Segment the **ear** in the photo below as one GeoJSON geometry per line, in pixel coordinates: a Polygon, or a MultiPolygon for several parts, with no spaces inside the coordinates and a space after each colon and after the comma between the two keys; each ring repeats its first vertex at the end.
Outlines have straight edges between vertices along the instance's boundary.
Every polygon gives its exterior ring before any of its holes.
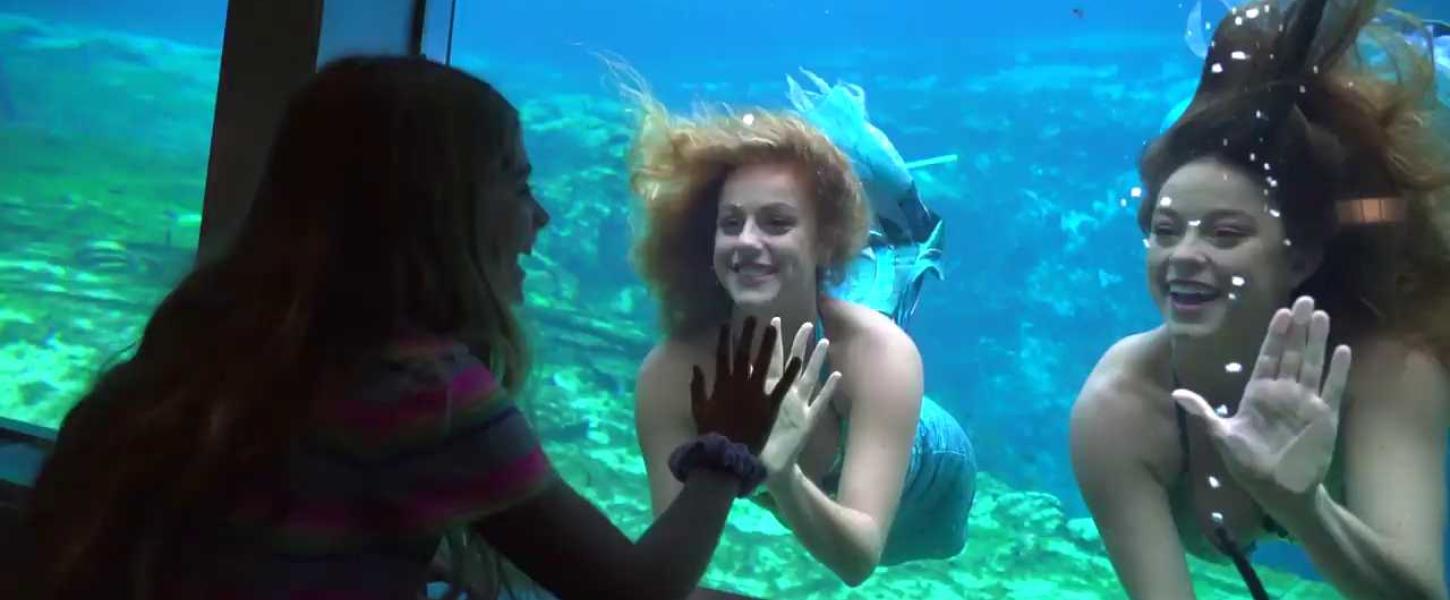
{"type": "Polygon", "coordinates": [[[1322,264],[1324,252],[1322,244],[1293,245],[1289,249],[1291,289],[1296,289],[1315,273],[1322,264]]]}

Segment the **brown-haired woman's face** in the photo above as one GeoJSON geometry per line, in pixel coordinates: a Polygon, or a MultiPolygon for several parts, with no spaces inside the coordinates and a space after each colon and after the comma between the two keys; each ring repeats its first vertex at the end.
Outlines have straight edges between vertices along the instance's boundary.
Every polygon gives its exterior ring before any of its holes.
{"type": "Polygon", "coordinates": [[[549,214],[534,196],[529,181],[532,169],[521,139],[517,143],[513,154],[503,161],[503,174],[495,180],[489,193],[496,194],[500,201],[499,209],[507,212],[511,221],[505,233],[508,238],[504,247],[509,253],[511,281],[515,301],[522,301],[524,272],[519,262],[519,256],[531,253],[538,233],[550,220],[549,214]]]}
{"type": "Polygon", "coordinates": [[[807,192],[792,167],[776,164],[762,164],[742,167],[727,177],[722,190],[714,236],[713,267],[718,280],[738,306],[764,306],[783,296],[815,295],[817,259],[815,255],[816,221],[807,192]]]}
{"type": "Polygon", "coordinates": [[[1176,170],[1162,186],[1150,223],[1147,259],[1148,286],[1170,332],[1185,335],[1207,335],[1227,327],[1263,328],[1263,320],[1284,302],[1301,279],[1291,271],[1292,241],[1287,239],[1279,214],[1265,193],[1266,180],[1255,180],[1241,170],[1214,159],[1199,159],[1176,170]]]}

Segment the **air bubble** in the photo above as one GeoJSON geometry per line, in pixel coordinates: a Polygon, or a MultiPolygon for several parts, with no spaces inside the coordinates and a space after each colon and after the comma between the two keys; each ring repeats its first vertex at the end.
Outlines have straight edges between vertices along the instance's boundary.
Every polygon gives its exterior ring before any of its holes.
{"type": "Polygon", "coordinates": [[[1259,8],[1249,8],[1246,13],[1247,18],[1252,19],[1256,18],[1260,13],[1259,8]]]}
{"type": "Polygon", "coordinates": [[[1231,373],[1240,373],[1242,370],[1242,364],[1235,362],[1230,362],[1225,365],[1226,372],[1231,373]]]}
{"type": "Polygon", "coordinates": [[[749,126],[753,125],[755,120],[755,116],[751,113],[747,113],[742,117],[742,121],[744,125],[749,126]]]}
{"type": "Polygon", "coordinates": [[[1223,72],[1223,69],[1220,63],[1214,63],[1211,67],[1211,73],[1218,74],[1223,72]]]}
{"type": "Polygon", "coordinates": [[[1196,219],[1194,220],[1190,220],[1188,223],[1190,227],[1198,228],[1201,223],[1201,220],[1196,219]]]}
{"type": "Polygon", "coordinates": [[[1163,196],[1159,202],[1159,207],[1168,207],[1172,205],[1172,198],[1168,196],[1163,196]]]}
{"type": "Polygon", "coordinates": [[[1270,215],[1275,218],[1279,218],[1280,216],[1280,212],[1276,209],[1270,209],[1269,212],[1270,215]]]}
{"type": "Polygon", "coordinates": [[[1231,279],[1231,283],[1236,287],[1243,287],[1246,282],[1245,278],[1241,276],[1233,276],[1231,279]]]}
{"type": "Polygon", "coordinates": [[[1133,198],[1137,198],[1141,197],[1142,193],[1142,188],[1136,186],[1130,189],[1130,194],[1133,198]]]}
{"type": "Polygon", "coordinates": [[[1211,488],[1215,489],[1219,488],[1221,484],[1218,479],[1214,476],[1209,475],[1207,479],[1209,484],[1211,488]]]}
{"type": "Polygon", "coordinates": [[[1211,519],[1215,524],[1222,525],[1224,520],[1222,513],[1216,511],[1211,513],[1211,519]]]}
{"type": "Polygon", "coordinates": [[[1248,59],[1249,55],[1242,51],[1235,51],[1231,54],[1231,58],[1235,60],[1243,61],[1248,59]]]}

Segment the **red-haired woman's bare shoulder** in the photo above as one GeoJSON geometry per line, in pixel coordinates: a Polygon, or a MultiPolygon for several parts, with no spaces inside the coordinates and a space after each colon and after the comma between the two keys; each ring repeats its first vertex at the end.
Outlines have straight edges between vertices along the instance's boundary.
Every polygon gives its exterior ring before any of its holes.
{"type": "Polygon", "coordinates": [[[851,344],[875,348],[909,349],[915,353],[916,347],[911,337],[889,317],[867,306],[837,299],[826,299],[821,304],[822,319],[825,323],[827,336],[833,345],[844,344],[851,344]]]}

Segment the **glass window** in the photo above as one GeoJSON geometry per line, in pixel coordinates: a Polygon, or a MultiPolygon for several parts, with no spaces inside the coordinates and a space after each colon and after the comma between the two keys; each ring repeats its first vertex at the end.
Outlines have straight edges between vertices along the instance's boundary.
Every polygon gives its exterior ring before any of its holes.
{"type": "Polygon", "coordinates": [[[87,387],[100,366],[129,349],[158,301],[190,266],[197,245],[226,6],[225,0],[177,3],[160,11],[155,3],[132,0],[70,0],[63,2],[0,0],[0,232],[0,385],[0,416],[55,427],[87,387]]]}
{"type": "MultiPolygon", "coordinates": [[[[605,59],[633,67],[672,111],[687,115],[696,104],[789,108],[787,75],[813,90],[805,68],[829,83],[860,84],[870,116],[906,160],[922,200],[945,223],[944,279],[927,279],[909,329],[925,361],[926,393],[970,433],[980,470],[966,549],[954,558],[880,569],[850,597],[1118,597],[1122,592],[1074,480],[1067,449],[1069,408],[1103,350],[1128,333],[1152,328],[1162,321],[1144,285],[1144,249],[1135,215],[1142,191],[1135,165],[1144,144],[1177,118],[1197,88],[1204,45],[1230,2],[1178,2],[868,2],[751,0],[736,2],[459,0],[451,62],[499,86],[521,109],[537,194],[555,215],[531,262],[529,307],[540,328],[540,371],[550,378],[538,393],[536,419],[561,470],[630,534],[639,535],[653,519],[634,429],[632,393],[639,361],[660,336],[655,304],[629,263],[632,228],[638,226],[626,163],[634,120],[605,59]]],[[[846,597],[847,587],[807,552],[782,523],[754,503],[739,502],[704,584],[766,598],[846,597]]],[[[1267,541],[1254,557],[1272,593],[1332,594],[1301,553],[1267,541]]],[[[1231,565],[1189,560],[1202,597],[1243,597],[1244,589],[1231,565]]],[[[1399,3],[1427,17],[1450,18],[1439,0],[1399,3]]]]}

